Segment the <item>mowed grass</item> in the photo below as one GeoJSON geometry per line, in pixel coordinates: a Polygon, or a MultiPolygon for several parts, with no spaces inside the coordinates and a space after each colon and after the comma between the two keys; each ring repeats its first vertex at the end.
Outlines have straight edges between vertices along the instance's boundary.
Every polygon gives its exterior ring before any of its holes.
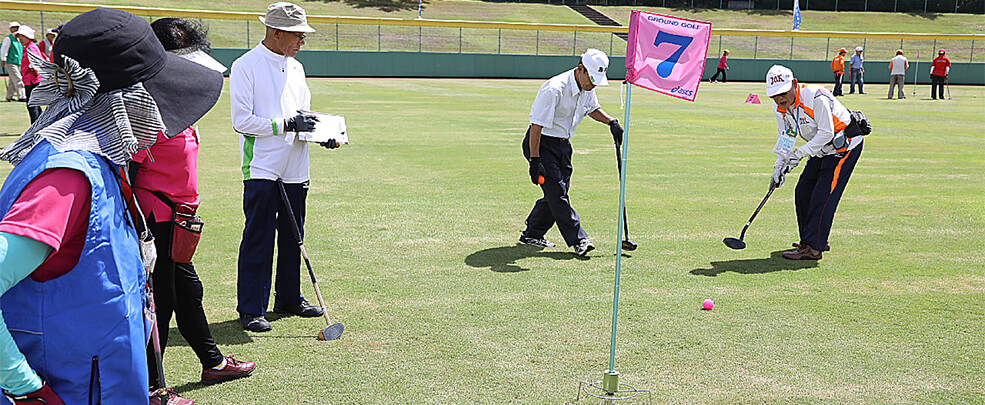
{"type": "MultiPolygon", "coordinates": [[[[243,222],[238,137],[230,128],[228,92],[200,123],[204,141],[199,161],[205,234],[194,261],[206,287],[205,307],[222,352],[260,364],[253,377],[210,387],[198,384],[200,364],[175,329],[165,358],[169,384],[201,404],[325,404],[329,403],[554,404],[574,401],[578,380],[598,380],[608,367],[619,187],[611,139],[604,125],[584,121],[576,135],[571,199],[599,248],[583,260],[564,247],[540,250],[514,245],[539,190],[528,182],[519,144],[539,81],[425,80],[310,80],[314,109],[346,115],[352,144],[333,150],[311,149],[311,187],[307,207],[306,243],[332,318],[344,323],[347,331],[339,341],[315,341],[322,320],[273,317],[273,332],[244,333],[236,321],[236,262],[243,222]]],[[[984,401],[985,271],[985,88],[951,86],[953,101],[930,101],[923,85],[905,101],[882,99],[886,85],[871,85],[870,95],[840,98],[848,107],[865,111],[875,126],[838,210],[829,251],[821,261],[790,262],[778,257],[798,237],[792,193],[801,168],[772,197],[746,234],[747,249],[733,252],[720,241],[737,235],[766,192],[774,158],[775,121],[768,105],[743,104],[749,92],[764,97],[761,83],[703,84],[694,104],[634,88],[630,123],[627,201],[630,235],[641,247],[624,259],[616,363],[622,382],[653,390],[655,403],[978,403],[984,401]],[[704,299],[716,300],[713,312],[699,309],[704,299]]],[[[23,103],[0,103],[0,133],[18,133],[27,125],[23,103]]],[[[623,120],[617,86],[598,90],[603,109],[623,120]]],[[[302,283],[308,299],[316,301],[308,282],[302,283]]],[[[555,229],[546,237],[562,242],[555,229]]]]}
{"type": "MultiPolygon", "coordinates": [[[[304,49],[374,51],[547,54],[579,54],[589,47],[601,49],[612,54],[622,54],[626,41],[604,33],[481,29],[467,28],[320,24],[316,23],[312,26],[319,31],[308,36],[304,49]]],[[[796,38],[792,47],[790,37],[713,36],[709,56],[719,56],[722,49],[730,49],[732,58],[780,58],[831,60],[839,48],[865,47],[867,60],[890,60],[901,47],[911,62],[929,62],[937,49],[946,48],[952,62],[982,62],[985,58],[985,47],[967,41],[945,40],[921,40],[796,38]],[[916,58],[916,51],[922,51],[922,58],[916,58]]],[[[803,12],[802,29],[806,31],[978,34],[985,32],[985,23],[980,15],[948,13],[832,12],[807,10],[803,12]]],[[[532,4],[461,0],[436,0],[424,3],[423,15],[426,19],[593,25],[591,21],[564,5],[556,4],[532,4]]],[[[714,28],[745,29],[790,30],[792,22],[792,10],[759,10],[687,9],[643,6],[592,6],[624,25],[628,25],[630,13],[633,9],[711,22],[714,28]]],[[[299,1],[309,15],[373,17],[417,19],[417,1],[347,0],[343,1],[299,1]]],[[[213,47],[230,48],[253,48],[262,37],[264,28],[257,20],[249,21],[206,19],[213,47]]],[[[164,4],[149,0],[104,0],[101,5],[173,8],[197,10],[217,10],[215,3],[203,0],[189,0],[164,4]]],[[[269,2],[258,0],[239,0],[222,3],[221,11],[264,13],[269,2]]],[[[4,10],[3,17],[39,28],[42,17],[39,12],[4,10]]],[[[45,27],[49,28],[68,21],[75,14],[46,12],[44,16],[45,27]]],[[[91,3],[91,1],[71,0],[65,3],[91,3]]]]}

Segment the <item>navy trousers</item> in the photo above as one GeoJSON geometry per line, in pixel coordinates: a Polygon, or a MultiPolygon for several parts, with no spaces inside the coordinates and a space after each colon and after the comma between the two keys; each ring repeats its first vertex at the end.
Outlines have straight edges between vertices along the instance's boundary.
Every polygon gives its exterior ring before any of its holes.
{"type": "Polygon", "coordinates": [[[827,246],[834,215],[845,188],[860,156],[864,144],[859,144],[856,148],[842,154],[819,157],[813,157],[808,160],[797,184],[795,192],[795,201],[801,246],[808,245],[815,249],[822,250],[827,246]]]}
{"type": "Polygon", "coordinates": [[[941,98],[943,101],[945,92],[945,76],[931,75],[931,97],[934,99],[941,98]]]}
{"type": "MultiPolygon", "coordinates": [[[[303,298],[300,288],[300,270],[301,262],[300,251],[287,209],[281,200],[280,189],[275,181],[259,179],[244,180],[244,192],[243,205],[246,221],[239,253],[238,268],[238,312],[244,314],[264,315],[267,311],[270,295],[275,234],[278,250],[276,280],[274,287],[278,301],[288,304],[296,304],[303,298]]],[[[308,189],[308,182],[291,184],[285,183],[285,187],[296,219],[303,236],[306,197],[308,189]]]]}
{"type": "MultiPolygon", "coordinates": [[[[543,175],[546,181],[541,186],[544,196],[536,202],[525,222],[527,226],[523,235],[535,238],[542,238],[551,227],[556,224],[565,241],[568,246],[575,246],[580,240],[588,237],[587,232],[582,228],[579,216],[571,205],[568,193],[573,168],[571,162],[572,150],[570,142],[566,139],[547,136],[542,136],[540,146],[540,159],[545,171],[543,175]]],[[[529,159],[530,155],[529,141],[530,131],[528,127],[522,146],[524,157],[529,159]]]]}

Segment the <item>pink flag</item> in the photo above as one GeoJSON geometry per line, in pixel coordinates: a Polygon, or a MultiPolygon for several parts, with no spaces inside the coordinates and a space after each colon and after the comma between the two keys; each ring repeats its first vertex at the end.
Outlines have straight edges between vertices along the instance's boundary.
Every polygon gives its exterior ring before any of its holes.
{"type": "Polygon", "coordinates": [[[626,80],[631,83],[658,92],[687,100],[694,101],[704,70],[711,33],[711,23],[633,10],[631,16],[626,62],[627,73],[626,80]]]}

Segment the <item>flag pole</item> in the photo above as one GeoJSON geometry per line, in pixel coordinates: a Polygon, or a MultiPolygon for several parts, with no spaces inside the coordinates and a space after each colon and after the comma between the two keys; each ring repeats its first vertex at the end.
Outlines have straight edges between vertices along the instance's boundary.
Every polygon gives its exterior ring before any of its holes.
{"type": "Polygon", "coordinates": [[[626,174],[628,170],[627,162],[628,150],[628,141],[630,129],[631,95],[632,84],[626,83],[626,92],[623,141],[622,142],[622,157],[620,179],[619,208],[617,236],[616,243],[616,257],[612,322],[612,330],[610,348],[609,368],[603,378],[603,390],[609,393],[617,392],[619,387],[618,378],[619,373],[615,369],[615,356],[617,337],[617,327],[621,272],[623,231],[625,218],[621,214],[625,208],[626,174]]]}

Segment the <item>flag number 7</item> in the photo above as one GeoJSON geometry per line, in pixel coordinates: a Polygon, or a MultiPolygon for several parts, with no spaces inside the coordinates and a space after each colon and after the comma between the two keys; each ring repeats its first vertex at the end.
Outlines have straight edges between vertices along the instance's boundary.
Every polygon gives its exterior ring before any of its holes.
{"type": "Polygon", "coordinates": [[[665,78],[669,77],[682,54],[693,41],[692,37],[668,33],[663,31],[658,31],[654,44],[655,47],[659,47],[663,43],[668,43],[680,46],[673,54],[657,66],[657,72],[660,77],[665,78]]]}

